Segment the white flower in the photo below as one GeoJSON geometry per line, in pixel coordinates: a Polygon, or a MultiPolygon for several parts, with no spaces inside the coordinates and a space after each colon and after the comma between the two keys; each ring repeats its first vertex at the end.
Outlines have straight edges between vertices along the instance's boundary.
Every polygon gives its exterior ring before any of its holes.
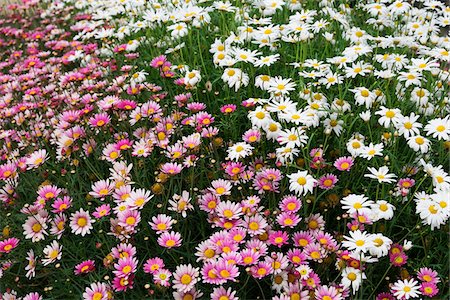
{"type": "Polygon", "coordinates": [[[253,147],[250,145],[244,142],[240,142],[235,144],[227,149],[227,154],[228,152],[227,158],[231,160],[238,160],[242,158],[246,157],[252,153],[253,147]]]}
{"type": "Polygon", "coordinates": [[[272,120],[270,113],[260,106],[258,106],[255,110],[251,111],[248,113],[248,117],[251,121],[252,125],[258,128],[264,127],[269,124],[272,120]]]}
{"type": "Polygon", "coordinates": [[[184,83],[189,86],[195,86],[201,79],[200,71],[196,70],[191,70],[193,71],[187,71],[184,78],[184,83]]]}
{"type": "Polygon", "coordinates": [[[299,172],[291,174],[287,176],[289,179],[290,185],[289,187],[290,191],[295,192],[300,195],[302,194],[305,195],[309,192],[312,192],[315,184],[318,181],[315,179],[310,175],[309,175],[307,171],[299,171],[299,172]]]}
{"type": "Polygon", "coordinates": [[[447,117],[443,119],[439,118],[431,120],[429,122],[424,128],[428,135],[432,135],[433,138],[438,138],[438,140],[450,141],[450,118],[448,115],[447,117]]]}
{"type": "Polygon", "coordinates": [[[366,253],[370,247],[373,247],[374,245],[370,234],[366,232],[362,232],[359,230],[355,230],[357,231],[349,231],[350,237],[346,236],[344,236],[345,241],[342,242],[343,247],[347,248],[351,251],[354,251],[355,253],[359,253],[361,252],[366,253]]]}
{"type": "Polygon", "coordinates": [[[401,115],[401,111],[398,108],[390,109],[383,106],[382,105],[381,110],[380,110],[375,113],[376,114],[381,116],[378,121],[380,125],[382,125],[386,128],[388,128],[390,124],[394,124],[398,121],[398,117],[401,115]]]}
{"type": "Polygon", "coordinates": [[[270,79],[269,84],[268,91],[275,94],[276,95],[285,95],[290,93],[288,92],[295,90],[295,83],[291,82],[291,79],[284,79],[281,77],[277,76],[270,79]]]}
{"type": "Polygon", "coordinates": [[[57,260],[60,260],[62,255],[62,245],[59,245],[57,241],[54,240],[51,244],[45,247],[43,251],[45,258],[41,260],[44,266],[45,266],[57,260]]]}
{"type": "Polygon", "coordinates": [[[399,280],[392,286],[391,291],[397,298],[398,299],[405,299],[407,300],[411,298],[416,298],[420,296],[419,286],[418,282],[414,279],[413,278],[409,280],[405,279],[403,280],[399,280]]]}
{"type": "Polygon", "coordinates": [[[343,271],[341,275],[342,277],[341,284],[346,288],[351,287],[354,295],[355,294],[357,290],[358,291],[363,279],[366,279],[366,276],[361,270],[350,267],[346,267],[343,271]]]}
{"type": "Polygon", "coordinates": [[[304,130],[298,127],[297,128],[293,127],[295,128],[288,129],[280,132],[278,137],[277,140],[280,144],[285,146],[291,148],[302,146],[306,144],[308,137],[305,133],[304,130]]]}
{"type": "Polygon", "coordinates": [[[372,174],[365,174],[364,177],[373,178],[373,179],[377,179],[379,183],[388,183],[395,182],[395,179],[396,175],[394,174],[389,174],[389,169],[387,166],[383,166],[378,169],[378,170],[369,166],[368,169],[371,173],[372,174]]]}
{"type": "Polygon", "coordinates": [[[427,153],[429,149],[430,144],[430,140],[429,140],[426,138],[419,135],[415,136],[412,136],[407,139],[407,143],[410,148],[417,152],[418,151],[420,151],[422,153],[427,153]]]}
{"type": "Polygon", "coordinates": [[[351,214],[355,212],[361,213],[365,212],[369,212],[370,210],[371,205],[373,205],[373,201],[369,200],[366,196],[362,195],[351,194],[341,199],[342,208],[347,210],[347,212],[351,214]]]}
{"type": "Polygon", "coordinates": [[[390,247],[393,241],[386,237],[381,234],[374,234],[370,237],[372,238],[373,246],[369,248],[369,251],[370,255],[375,256],[379,258],[387,255],[389,251],[390,247]]]}
{"type": "Polygon", "coordinates": [[[359,155],[362,157],[367,159],[370,160],[375,156],[382,156],[383,146],[384,145],[380,143],[375,145],[371,143],[370,142],[369,146],[365,146],[361,151],[359,155]]]}

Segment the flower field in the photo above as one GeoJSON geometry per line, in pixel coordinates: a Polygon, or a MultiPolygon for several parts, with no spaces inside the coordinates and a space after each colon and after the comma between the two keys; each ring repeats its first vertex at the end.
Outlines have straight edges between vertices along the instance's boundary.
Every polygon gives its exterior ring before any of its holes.
{"type": "Polygon", "coordinates": [[[450,137],[450,6],[439,0],[253,0],[227,1],[195,0],[26,0],[0,8],[0,297],[5,300],[84,299],[95,300],[118,299],[234,300],[239,299],[318,300],[367,299],[449,299],[450,137]]]}

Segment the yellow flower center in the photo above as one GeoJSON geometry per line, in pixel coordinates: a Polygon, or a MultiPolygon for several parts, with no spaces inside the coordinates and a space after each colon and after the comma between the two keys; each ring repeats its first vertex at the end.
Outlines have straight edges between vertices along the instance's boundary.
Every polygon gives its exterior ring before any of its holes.
{"type": "Polygon", "coordinates": [[[356,280],[357,277],[355,273],[351,272],[352,273],[347,274],[347,278],[352,281],[356,280]]]}
{"type": "Polygon", "coordinates": [[[86,226],[87,222],[87,219],[84,217],[80,217],[77,221],[77,225],[81,227],[82,227],[86,226]]]}
{"type": "Polygon", "coordinates": [[[300,177],[297,179],[297,183],[301,185],[305,185],[307,181],[305,177],[300,177]]]}
{"type": "Polygon", "coordinates": [[[183,276],[182,274],[181,280],[180,280],[182,284],[187,285],[190,283],[191,283],[192,279],[192,277],[188,274],[184,274],[183,276]]]}

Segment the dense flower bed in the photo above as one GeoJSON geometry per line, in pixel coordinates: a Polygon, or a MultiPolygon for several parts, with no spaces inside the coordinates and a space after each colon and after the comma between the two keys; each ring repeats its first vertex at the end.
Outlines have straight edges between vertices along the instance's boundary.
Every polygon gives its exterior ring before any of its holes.
{"type": "Polygon", "coordinates": [[[449,160],[450,141],[449,88],[450,40],[444,29],[450,24],[450,7],[438,1],[251,0],[245,1],[171,1],[165,0],[26,1],[0,10],[0,117],[0,227],[0,294],[3,299],[214,299],[314,299],[318,300],[448,298],[450,190],[449,160]]]}

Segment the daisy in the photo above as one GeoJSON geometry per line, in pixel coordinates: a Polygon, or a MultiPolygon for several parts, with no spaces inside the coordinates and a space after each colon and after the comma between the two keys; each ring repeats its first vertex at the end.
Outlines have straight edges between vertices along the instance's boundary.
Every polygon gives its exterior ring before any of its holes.
{"type": "Polygon", "coordinates": [[[127,278],[131,275],[136,272],[137,268],[138,261],[136,258],[132,257],[123,257],[125,258],[120,258],[116,264],[114,266],[115,270],[113,271],[114,275],[115,275],[120,278],[127,278]]]}
{"type": "Polygon", "coordinates": [[[350,237],[346,236],[344,236],[345,241],[342,242],[342,245],[350,250],[356,252],[354,253],[358,253],[362,252],[365,253],[369,250],[368,249],[374,246],[370,235],[366,232],[362,232],[359,230],[355,230],[357,231],[349,231],[350,237]]]}
{"type": "Polygon", "coordinates": [[[353,163],[354,161],[352,157],[340,157],[334,162],[334,166],[340,171],[350,171],[350,170],[353,165],[353,163]]]}
{"type": "Polygon", "coordinates": [[[302,129],[298,127],[294,127],[290,129],[289,129],[284,130],[286,131],[280,130],[277,140],[280,144],[280,145],[284,145],[285,147],[292,148],[299,147],[305,145],[307,141],[308,137],[305,133],[306,132],[302,129]]]}
{"type": "Polygon", "coordinates": [[[272,120],[269,112],[267,111],[262,107],[258,106],[255,110],[251,111],[248,113],[248,117],[250,120],[253,126],[260,128],[267,126],[272,120]]]}
{"type": "Polygon", "coordinates": [[[36,214],[38,215],[29,216],[26,221],[22,226],[24,230],[23,234],[24,234],[26,239],[31,239],[33,243],[34,242],[37,242],[44,239],[45,237],[46,236],[43,236],[48,234],[46,230],[48,228],[47,221],[46,219],[41,216],[42,215],[36,214]]]}
{"type": "Polygon", "coordinates": [[[218,179],[211,182],[211,185],[212,187],[208,189],[215,195],[219,197],[225,195],[230,195],[232,186],[230,182],[226,180],[222,179],[218,179]]]}
{"type": "Polygon", "coordinates": [[[113,182],[110,182],[108,178],[107,180],[101,180],[94,183],[91,187],[92,191],[88,193],[95,198],[100,198],[102,199],[111,194],[115,186],[113,182]]]}
{"type": "Polygon", "coordinates": [[[102,127],[110,123],[111,120],[109,115],[106,113],[100,113],[96,114],[89,119],[89,123],[91,127],[95,128],[96,127],[102,127]]]}
{"type": "Polygon", "coordinates": [[[269,81],[268,91],[276,95],[276,96],[289,94],[291,90],[292,91],[295,90],[295,83],[291,82],[291,79],[283,79],[282,77],[276,76],[277,77],[272,77],[269,81]]]}
{"type": "Polygon", "coordinates": [[[376,221],[382,219],[388,220],[392,219],[392,218],[394,214],[395,206],[391,204],[384,200],[377,200],[375,203],[371,204],[371,208],[373,215],[374,213],[373,221],[376,221]]]}
{"type": "Polygon", "coordinates": [[[342,300],[342,294],[341,294],[338,289],[332,286],[329,287],[325,285],[321,285],[323,286],[319,286],[314,292],[316,300],[342,300]]]}
{"type": "Polygon", "coordinates": [[[327,189],[325,190],[332,189],[338,181],[338,178],[333,174],[326,174],[319,178],[318,183],[319,187],[322,189],[327,189]]]}
{"type": "Polygon", "coordinates": [[[416,298],[420,297],[421,294],[419,290],[419,286],[417,281],[412,278],[410,279],[399,280],[391,287],[391,291],[398,299],[402,298],[407,300],[411,298],[416,298]]]}
{"type": "Polygon", "coordinates": [[[406,138],[408,138],[411,136],[419,135],[420,133],[420,129],[423,125],[416,120],[418,120],[420,116],[413,113],[411,113],[410,116],[404,116],[400,115],[397,119],[394,124],[400,135],[402,135],[406,138]]]}
{"type": "Polygon", "coordinates": [[[423,282],[422,284],[421,282],[420,292],[425,296],[431,298],[434,296],[438,294],[439,290],[437,286],[435,284],[427,282],[423,282]]]}
{"type": "Polygon", "coordinates": [[[37,263],[36,257],[35,257],[33,249],[31,249],[27,252],[27,256],[26,258],[28,262],[26,267],[25,268],[26,272],[27,270],[26,277],[29,279],[35,277],[35,270],[37,263]]]}
{"type": "Polygon", "coordinates": [[[28,167],[28,169],[32,169],[37,168],[45,162],[48,158],[47,152],[45,149],[42,149],[38,150],[29,155],[27,159],[26,158],[26,163],[28,167]]]}
{"type": "Polygon", "coordinates": [[[373,203],[373,201],[369,200],[366,196],[362,195],[351,194],[341,199],[342,208],[347,210],[347,212],[351,214],[351,213],[358,212],[360,213],[368,211],[370,207],[373,203]]]}
{"type": "Polygon", "coordinates": [[[437,284],[440,282],[440,279],[437,272],[427,267],[423,267],[421,268],[420,268],[417,274],[418,279],[424,282],[430,283],[437,284]]]}
{"type": "Polygon", "coordinates": [[[154,272],[153,277],[155,284],[166,287],[170,286],[170,281],[172,274],[170,271],[162,268],[160,268],[154,272]]]}
{"type": "Polygon", "coordinates": [[[56,260],[60,260],[62,255],[62,245],[59,245],[57,241],[53,241],[51,244],[46,246],[43,251],[45,258],[41,260],[44,266],[45,266],[56,261],[56,260]]]}
{"type": "Polygon", "coordinates": [[[9,253],[15,248],[16,248],[19,242],[19,239],[15,238],[9,238],[2,241],[0,241],[0,253],[9,253]]]}
{"type": "Polygon", "coordinates": [[[107,300],[109,296],[109,287],[107,284],[98,282],[93,282],[95,283],[91,283],[89,287],[86,287],[85,291],[83,294],[83,299],[86,300],[107,300]]]}
{"type": "Polygon", "coordinates": [[[341,84],[343,79],[342,76],[341,76],[336,73],[329,72],[325,74],[323,78],[319,79],[319,83],[320,83],[326,86],[327,90],[328,89],[333,85],[337,84],[341,84]]]}
{"type": "Polygon", "coordinates": [[[252,154],[254,147],[244,142],[238,142],[232,146],[227,149],[227,158],[231,160],[239,160],[240,158],[244,158],[252,154]]]}
{"type": "Polygon", "coordinates": [[[186,23],[182,22],[181,22],[168,26],[167,28],[170,32],[172,37],[175,38],[180,38],[187,35],[188,33],[188,29],[186,23]]]}
{"type": "Polygon", "coordinates": [[[163,247],[166,248],[180,247],[181,245],[182,240],[181,235],[180,233],[171,231],[172,232],[163,232],[159,237],[157,240],[158,244],[163,247]]]}
{"type": "Polygon", "coordinates": [[[223,299],[232,300],[236,300],[240,299],[236,296],[236,291],[233,291],[231,287],[230,287],[227,289],[223,288],[225,287],[219,286],[221,287],[217,287],[213,288],[213,290],[210,296],[211,298],[211,300],[225,300],[223,299]]]}
{"type": "Polygon", "coordinates": [[[302,194],[305,195],[309,192],[312,192],[314,187],[317,182],[316,178],[315,180],[311,175],[309,175],[307,171],[299,171],[299,172],[288,175],[290,185],[289,187],[290,191],[295,192],[300,195],[302,194]]]}
{"type": "Polygon", "coordinates": [[[155,274],[158,270],[162,269],[165,265],[163,260],[161,258],[157,257],[153,258],[149,258],[144,265],[143,269],[145,273],[155,274]]]}
{"type": "Polygon", "coordinates": [[[373,234],[371,237],[373,241],[373,247],[370,247],[369,250],[370,255],[380,258],[381,257],[388,255],[389,250],[391,245],[392,245],[392,240],[386,237],[381,234],[373,234]]]}
{"type": "Polygon", "coordinates": [[[301,200],[297,197],[292,195],[285,195],[282,200],[279,204],[280,209],[283,213],[284,212],[294,213],[301,209],[302,204],[301,200]]]}
{"type": "Polygon", "coordinates": [[[362,157],[368,159],[366,160],[371,160],[373,157],[378,156],[382,156],[383,146],[381,143],[377,144],[370,143],[369,146],[364,146],[359,155],[362,157]]]}
{"type": "Polygon", "coordinates": [[[168,209],[172,211],[174,211],[181,214],[184,219],[187,215],[187,211],[189,210],[193,210],[194,209],[191,203],[190,202],[191,199],[189,195],[189,192],[185,191],[183,191],[181,195],[182,196],[175,194],[173,195],[172,200],[169,200],[169,204],[171,205],[168,209]]]}
{"type": "Polygon", "coordinates": [[[104,204],[96,208],[95,212],[93,214],[94,217],[98,219],[109,215],[111,212],[111,208],[109,204],[104,204]]]}
{"type": "Polygon", "coordinates": [[[334,132],[339,137],[343,129],[344,120],[338,120],[338,114],[336,113],[332,113],[329,118],[325,119],[323,123],[325,128],[325,132],[334,132]]]}
{"type": "Polygon", "coordinates": [[[405,87],[408,87],[412,85],[419,86],[420,86],[422,80],[427,81],[422,78],[422,74],[413,71],[411,72],[400,72],[398,78],[399,81],[401,82],[405,82],[405,87]]]}
{"type": "Polygon", "coordinates": [[[285,243],[286,245],[289,238],[287,233],[282,231],[274,231],[269,234],[269,242],[273,245],[278,246],[279,248],[283,246],[285,243]]]}
{"type": "Polygon", "coordinates": [[[189,263],[188,265],[180,265],[178,266],[173,274],[174,279],[173,280],[173,288],[178,291],[181,292],[185,292],[189,291],[194,287],[198,280],[199,274],[199,270],[200,269],[192,267],[189,263]]]}
{"type": "Polygon", "coordinates": [[[390,124],[395,124],[398,122],[398,118],[402,115],[400,109],[394,108],[396,109],[390,109],[383,106],[381,106],[381,110],[378,111],[374,114],[382,116],[378,119],[379,124],[385,126],[383,127],[388,128],[390,124]]]}
{"type": "Polygon", "coordinates": [[[350,91],[354,93],[354,97],[356,104],[361,105],[365,105],[367,109],[371,108],[376,98],[377,97],[375,93],[371,91],[364,87],[357,87],[359,88],[350,89],[350,91]]]}
{"type": "Polygon", "coordinates": [[[237,90],[242,86],[247,86],[249,82],[249,76],[241,70],[237,68],[229,68],[225,69],[223,74],[221,77],[224,82],[227,83],[230,88],[234,88],[237,93],[237,90]]]}
{"type": "Polygon", "coordinates": [[[72,214],[70,218],[70,225],[72,233],[79,235],[81,234],[83,236],[90,233],[93,228],[92,224],[96,221],[92,220],[90,216],[88,211],[84,211],[81,207],[77,212],[73,213],[72,214]]]}
{"type": "Polygon", "coordinates": [[[162,165],[160,169],[162,173],[170,175],[174,175],[178,174],[182,171],[183,167],[184,166],[178,163],[166,163],[162,165]]]}
{"type": "Polygon", "coordinates": [[[450,117],[447,116],[447,117],[443,119],[441,118],[437,118],[429,121],[425,128],[424,128],[427,133],[427,135],[431,135],[433,138],[437,138],[439,140],[449,141],[450,139],[450,117]]]}
{"type": "Polygon", "coordinates": [[[430,147],[431,141],[428,139],[420,135],[414,135],[416,136],[412,136],[407,139],[407,143],[410,148],[417,152],[426,153],[428,153],[430,147]]]}
{"type": "Polygon", "coordinates": [[[389,168],[386,166],[382,166],[378,170],[369,166],[368,169],[371,173],[372,174],[365,174],[364,177],[373,178],[373,179],[377,179],[379,183],[391,183],[396,181],[392,178],[398,177],[394,174],[387,173],[389,172],[389,168]]]}
{"type": "Polygon", "coordinates": [[[247,231],[251,236],[253,236],[261,234],[265,232],[265,228],[269,225],[268,224],[265,219],[265,218],[258,214],[255,215],[250,217],[246,216],[244,217],[244,221],[246,225],[247,231]]]}
{"type": "Polygon", "coordinates": [[[154,230],[159,234],[166,231],[171,230],[174,223],[174,221],[171,217],[164,214],[157,214],[159,215],[153,217],[151,222],[149,222],[149,224],[153,230],[154,230]]]}
{"type": "Polygon", "coordinates": [[[279,60],[280,55],[278,54],[273,54],[275,55],[263,56],[255,60],[253,63],[255,67],[270,66],[279,60]]]}
{"type": "Polygon", "coordinates": [[[75,266],[75,270],[74,271],[75,275],[86,274],[95,270],[95,265],[94,261],[90,260],[86,260],[75,266]]]}
{"type": "Polygon", "coordinates": [[[350,267],[346,267],[342,272],[341,274],[342,278],[341,283],[345,289],[346,288],[351,287],[354,295],[357,291],[358,291],[363,279],[366,279],[366,276],[361,270],[350,267]]]}

